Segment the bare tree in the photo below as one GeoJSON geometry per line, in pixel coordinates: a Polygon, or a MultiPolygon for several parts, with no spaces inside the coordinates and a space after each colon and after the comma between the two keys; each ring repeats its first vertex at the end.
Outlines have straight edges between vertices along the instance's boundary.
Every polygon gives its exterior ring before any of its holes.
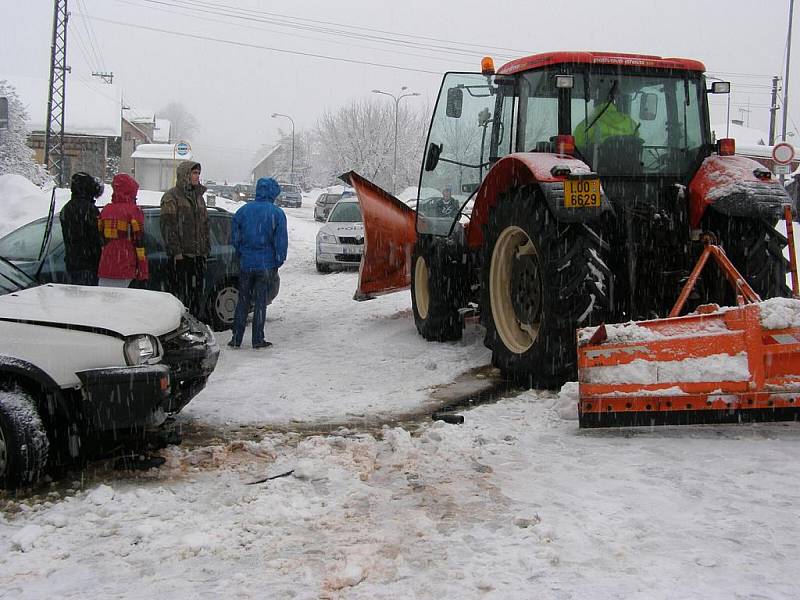
{"type": "MultiPolygon", "coordinates": [[[[386,189],[391,189],[394,165],[394,105],[376,98],[369,98],[354,102],[334,112],[327,111],[318,119],[315,129],[315,137],[322,166],[321,174],[334,184],[337,176],[347,171],[354,170],[369,180],[386,189]]],[[[406,186],[416,184],[423,152],[427,126],[427,116],[407,106],[401,106],[398,112],[397,167],[397,188],[401,189],[406,186]]]]}
{"type": "Polygon", "coordinates": [[[0,175],[13,174],[24,176],[36,185],[43,185],[52,181],[44,166],[35,162],[31,148],[27,144],[28,133],[26,123],[27,115],[23,103],[19,100],[14,87],[4,80],[0,80],[0,97],[6,97],[8,101],[8,127],[0,130],[0,175]]]}
{"type": "Polygon", "coordinates": [[[169,120],[171,126],[170,133],[171,141],[184,140],[190,139],[199,128],[199,122],[188,110],[181,102],[171,102],[155,113],[161,118],[169,120]]]}

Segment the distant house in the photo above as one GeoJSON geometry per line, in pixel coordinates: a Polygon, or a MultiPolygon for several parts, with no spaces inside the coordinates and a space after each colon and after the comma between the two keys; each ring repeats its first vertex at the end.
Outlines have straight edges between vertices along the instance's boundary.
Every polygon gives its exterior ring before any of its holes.
{"type": "Polygon", "coordinates": [[[256,163],[252,170],[253,181],[257,181],[262,177],[273,177],[278,178],[277,173],[279,162],[282,156],[280,151],[282,144],[277,144],[266,152],[256,163]]]}
{"type": "Polygon", "coordinates": [[[169,143],[171,123],[166,119],[157,118],[153,111],[143,110],[125,107],[122,111],[122,131],[121,154],[119,168],[119,172],[124,172],[136,176],[132,155],[141,144],[148,144],[169,143]]]}
{"type": "MultiPolygon", "coordinates": [[[[122,132],[122,121],[120,117],[121,91],[117,86],[91,81],[87,81],[68,76],[66,86],[64,125],[64,181],[68,181],[73,173],[83,171],[107,179],[119,157],[119,145],[122,132]]],[[[48,89],[49,83],[48,79],[14,76],[4,78],[14,87],[28,114],[27,126],[30,133],[28,142],[33,150],[37,161],[44,164],[45,137],[48,106],[48,89]]]]}
{"type": "Polygon", "coordinates": [[[182,156],[175,154],[175,144],[143,144],[138,146],[132,155],[134,175],[141,189],[164,191],[174,186],[177,164],[184,160],[192,160],[193,156],[191,152],[182,156]]]}

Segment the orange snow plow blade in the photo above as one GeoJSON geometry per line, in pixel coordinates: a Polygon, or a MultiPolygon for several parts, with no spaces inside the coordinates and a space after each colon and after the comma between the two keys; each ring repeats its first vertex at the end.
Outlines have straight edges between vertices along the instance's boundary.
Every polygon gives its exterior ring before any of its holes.
{"type": "Polygon", "coordinates": [[[358,288],[354,297],[357,300],[365,300],[376,296],[406,289],[411,285],[411,257],[416,239],[415,219],[416,215],[414,210],[398,199],[352,171],[340,177],[355,189],[363,218],[365,235],[363,256],[360,264],[358,288]]]}
{"type": "Polygon", "coordinates": [[[707,246],[669,318],[583,329],[578,331],[579,423],[583,427],[641,426],[676,424],[797,420],[800,415],[800,299],[776,298],[762,302],[717,246],[707,246]],[[706,304],[690,315],[676,316],[708,256],[713,256],[737,291],[739,306],[730,309],[706,304]]]}

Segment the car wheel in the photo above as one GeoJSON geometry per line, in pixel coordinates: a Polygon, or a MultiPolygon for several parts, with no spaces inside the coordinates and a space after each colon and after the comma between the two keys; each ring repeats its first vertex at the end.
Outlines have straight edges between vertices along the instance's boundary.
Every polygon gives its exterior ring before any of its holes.
{"type": "Polygon", "coordinates": [[[214,331],[223,331],[232,328],[234,320],[236,306],[239,294],[236,281],[228,281],[214,289],[208,300],[207,315],[211,326],[214,331]]]}
{"type": "Polygon", "coordinates": [[[316,262],[316,270],[321,273],[329,273],[331,270],[329,266],[325,264],[319,263],[321,262],[316,262]]]}
{"type": "Polygon", "coordinates": [[[14,489],[34,484],[42,475],[46,464],[49,448],[49,442],[32,396],[18,386],[0,387],[0,482],[5,489],[14,489]]]}

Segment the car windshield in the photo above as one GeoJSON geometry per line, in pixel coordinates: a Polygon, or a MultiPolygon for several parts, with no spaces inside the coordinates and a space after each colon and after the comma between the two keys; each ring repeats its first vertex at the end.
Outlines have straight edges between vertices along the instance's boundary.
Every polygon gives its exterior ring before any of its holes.
{"type": "Polygon", "coordinates": [[[362,218],[359,206],[356,202],[339,202],[334,208],[329,218],[329,222],[362,222],[362,218]]]}
{"type": "Polygon", "coordinates": [[[11,263],[5,259],[0,257],[0,295],[11,293],[36,285],[36,281],[17,268],[11,263]]]}
{"type": "MultiPolygon", "coordinates": [[[[0,255],[10,261],[34,261],[38,260],[45,233],[47,219],[43,218],[23,226],[0,239],[0,255]]],[[[49,247],[54,248],[62,243],[62,234],[59,221],[56,217],[52,232],[49,247]]]]}

